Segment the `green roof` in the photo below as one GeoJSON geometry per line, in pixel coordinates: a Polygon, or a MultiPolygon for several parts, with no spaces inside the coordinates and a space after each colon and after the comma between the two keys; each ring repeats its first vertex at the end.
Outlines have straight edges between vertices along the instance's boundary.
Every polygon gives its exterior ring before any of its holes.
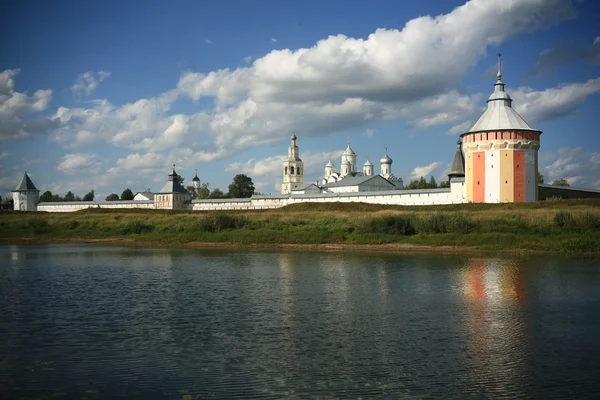
{"type": "Polygon", "coordinates": [[[26,172],[23,177],[19,183],[13,191],[14,192],[26,191],[31,190],[38,190],[33,183],[27,174],[26,172]]]}

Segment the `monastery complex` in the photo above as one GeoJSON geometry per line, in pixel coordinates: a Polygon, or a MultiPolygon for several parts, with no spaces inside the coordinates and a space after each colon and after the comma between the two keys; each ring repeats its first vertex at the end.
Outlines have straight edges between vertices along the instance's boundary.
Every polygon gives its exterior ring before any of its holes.
{"type": "MultiPolygon", "coordinates": [[[[255,195],[250,198],[193,200],[176,178],[175,165],[163,188],[157,193],[139,192],[132,201],[92,201],[39,203],[39,191],[26,173],[13,191],[14,209],[23,211],[71,212],[87,208],[131,208],[197,210],[244,210],[277,208],[296,203],[313,202],[360,202],[378,204],[409,205],[439,205],[444,204],[479,203],[532,202],[551,196],[570,197],[600,197],[600,192],[580,189],[561,188],[538,184],[537,179],[541,131],[531,128],[512,107],[512,99],[505,90],[499,60],[497,78],[493,92],[487,100],[487,109],[471,129],[461,135],[456,148],[449,178],[450,188],[407,190],[403,189],[402,181],[392,174],[393,160],[388,156],[387,145],[379,164],[379,174],[375,174],[375,166],[368,159],[359,171],[357,167],[357,155],[352,149],[349,143],[341,158],[339,172],[331,160],[325,165],[323,178],[308,185],[304,183],[304,163],[301,158],[296,135],[292,135],[287,158],[283,163],[283,181],[280,195],[255,195]]],[[[199,185],[199,180],[197,176],[192,180],[193,185],[199,185]]]]}

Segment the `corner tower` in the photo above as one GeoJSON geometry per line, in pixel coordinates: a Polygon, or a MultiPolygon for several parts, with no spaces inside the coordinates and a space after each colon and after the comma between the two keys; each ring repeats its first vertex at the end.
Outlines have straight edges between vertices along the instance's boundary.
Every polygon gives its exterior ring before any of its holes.
{"type": "Polygon", "coordinates": [[[466,201],[476,203],[529,202],[538,200],[537,174],[538,170],[538,153],[541,131],[531,128],[512,107],[512,99],[505,91],[501,70],[500,54],[499,52],[497,80],[494,86],[494,91],[487,101],[488,107],[486,111],[469,131],[461,135],[466,159],[465,179],[466,183],[466,201]]]}
{"type": "Polygon", "coordinates": [[[16,187],[12,192],[14,205],[13,207],[15,211],[37,211],[37,204],[39,201],[39,190],[35,186],[25,171],[24,176],[16,187]]]}
{"type": "Polygon", "coordinates": [[[288,150],[288,158],[283,163],[283,180],[281,194],[289,194],[292,190],[303,186],[304,163],[299,156],[299,149],[296,143],[297,138],[295,134],[291,138],[291,144],[288,150]]]}

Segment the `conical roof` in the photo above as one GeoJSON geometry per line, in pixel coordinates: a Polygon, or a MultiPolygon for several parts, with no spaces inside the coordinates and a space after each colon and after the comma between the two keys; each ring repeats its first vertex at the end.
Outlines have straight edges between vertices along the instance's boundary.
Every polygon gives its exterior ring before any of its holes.
{"type": "Polygon", "coordinates": [[[334,165],[330,159],[326,165],[326,167],[334,167],[334,165]]]}
{"type": "Polygon", "coordinates": [[[367,160],[364,164],[364,166],[373,166],[373,165],[369,159],[367,159],[367,160]]]}
{"type": "Polygon", "coordinates": [[[197,175],[197,169],[195,172],[195,175],[193,179],[191,180],[194,181],[200,181],[200,180],[197,175]]]}
{"type": "Polygon", "coordinates": [[[461,148],[462,141],[458,140],[457,145],[456,151],[454,159],[450,173],[448,174],[449,178],[456,177],[465,177],[465,166],[464,157],[461,148]]]}
{"type": "Polygon", "coordinates": [[[497,81],[494,85],[494,91],[487,100],[488,108],[479,119],[467,133],[486,131],[505,130],[525,130],[538,131],[530,127],[525,120],[512,108],[512,100],[508,93],[505,92],[505,85],[502,78],[500,58],[501,54],[498,54],[498,66],[497,81]]]}
{"type": "Polygon", "coordinates": [[[23,177],[19,183],[13,191],[14,192],[26,191],[31,190],[38,190],[33,183],[27,174],[26,172],[23,177]]]}
{"type": "Polygon", "coordinates": [[[350,142],[348,142],[348,144],[347,148],[344,152],[343,155],[347,156],[350,155],[356,155],[356,153],[351,149],[350,142]]]}

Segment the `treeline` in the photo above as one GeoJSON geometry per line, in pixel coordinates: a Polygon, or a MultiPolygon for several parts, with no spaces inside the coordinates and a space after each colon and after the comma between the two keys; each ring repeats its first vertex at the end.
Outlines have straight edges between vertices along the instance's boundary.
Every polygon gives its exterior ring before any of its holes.
{"type": "Polygon", "coordinates": [[[431,176],[429,181],[425,181],[427,180],[421,175],[420,179],[416,179],[411,181],[408,185],[403,188],[408,190],[419,189],[425,189],[446,188],[450,188],[450,181],[443,181],[438,184],[433,176],[431,176]]]}
{"type": "MultiPolygon", "coordinates": [[[[232,198],[248,198],[255,194],[261,194],[255,191],[254,183],[251,178],[244,174],[239,174],[234,177],[232,184],[229,185],[227,194],[217,187],[211,191],[209,188],[209,184],[198,181],[198,189],[191,185],[186,186],[187,191],[193,199],[209,199],[232,198]]],[[[183,178],[181,178],[179,183],[183,183],[183,178]]]]}
{"type": "Polygon", "coordinates": [[[73,192],[69,191],[63,196],[61,196],[58,194],[54,194],[50,191],[44,192],[40,197],[40,202],[62,202],[85,201],[93,201],[95,197],[94,189],[90,191],[82,197],[74,194],[73,192]]]}

